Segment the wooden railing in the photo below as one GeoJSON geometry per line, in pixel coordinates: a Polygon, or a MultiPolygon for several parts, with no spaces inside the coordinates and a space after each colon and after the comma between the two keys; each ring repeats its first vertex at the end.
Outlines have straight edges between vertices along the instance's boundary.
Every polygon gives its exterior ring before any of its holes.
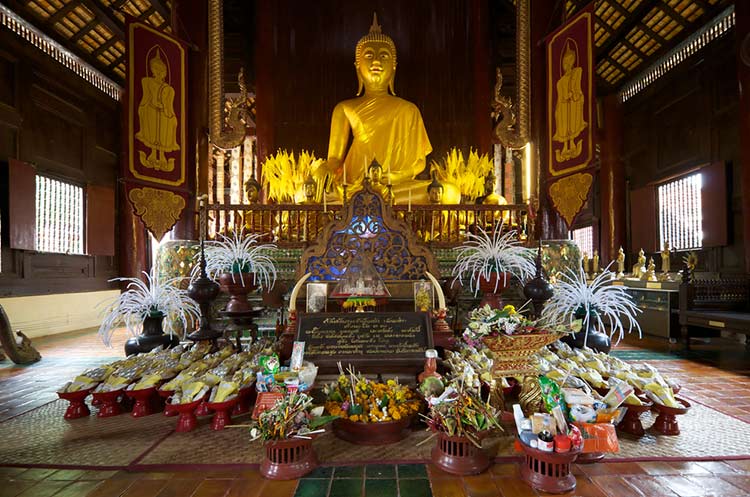
{"type": "MultiPolygon", "coordinates": [[[[213,238],[216,234],[243,229],[247,232],[267,234],[268,241],[274,241],[279,247],[290,248],[304,247],[315,241],[327,224],[342,214],[342,205],[328,206],[325,210],[322,205],[264,204],[233,205],[229,204],[211,204],[207,206],[209,223],[209,236],[213,238]]],[[[530,232],[527,216],[527,206],[523,204],[507,205],[485,205],[462,204],[458,205],[396,205],[392,207],[396,216],[410,225],[419,240],[436,247],[453,247],[461,244],[465,239],[467,230],[479,228],[490,229],[502,220],[506,226],[523,233],[530,232]]]]}

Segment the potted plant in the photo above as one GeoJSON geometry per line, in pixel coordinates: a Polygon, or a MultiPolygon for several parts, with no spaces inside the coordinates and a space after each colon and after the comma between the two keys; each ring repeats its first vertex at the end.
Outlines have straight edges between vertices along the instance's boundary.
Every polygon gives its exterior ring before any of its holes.
{"type": "Polygon", "coordinates": [[[145,273],[146,282],[136,278],[116,278],[109,281],[123,281],[128,282],[126,290],[104,309],[105,316],[98,332],[106,346],[111,346],[111,337],[117,327],[123,323],[133,337],[125,343],[125,351],[127,355],[142,352],[147,352],[161,345],[165,347],[178,344],[178,334],[174,327],[175,322],[180,322],[183,334],[200,318],[200,310],[198,304],[188,296],[186,291],[177,287],[180,278],[172,278],[160,281],[156,276],[153,268],[151,274],[145,273]]]}
{"type": "Polygon", "coordinates": [[[432,462],[444,471],[459,475],[479,474],[490,466],[490,458],[481,446],[481,440],[493,431],[503,431],[500,422],[500,411],[487,401],[481,399],[477,391],[469,387],[459,377],[450,382],[440,396],[428,399],[429,413],[424,417],[429,428],[437,433],[438,441],[431,454],[432,462]]]}
{"type": "Polygon", "coordinates": [[[326,396],[325,408],[328,413],[338,417],[333,424],[333,431],[338,437],[355,444],[368,445],[381,445],[397,442],[409,435],[408,428],[423,404],[416,391],[405,385],[401,385],[397,380],[391,379],[384,382],[370,380],[361,375],[354,373],[350,367],[345,375],[339,363],[340,375],[337,381],[324,387],[323,391],[326,396]]]}
{"type": "Polygon", "coordinates": [[[324,431],[321,427],[333,420],[336,416],[323,416],[323,406],[313,407],[312,398],[304,393],[296,392],[285,396],[269,409],[261,413],[257,421],[251,427],[251,435],[253,440],[260,438],[264,441],[265,456],[260,469],[262,476],[271,479],[298,479],[312,471],[318,464],[317,458],[312,446],[312,440],[315,435],[324,431]]]}
{"type": "MultiPolygon", "coordinates": [[[[219,281],[222,290],[231,296],[226,308],[227,312],[245,312],[250,310],[250,306],[247,300],[247,294],[259,286],[270,290],[274,285],[277,274],[274,262],[269,255],[269,251],[277,247],[273,244],[258,244],[263,234],[250,234],[246,235],[242,231],[233,233],[231,237],[220,234],[221,240],[207,243],[205,247],[206,271],[211,278],[219,281]]],[[[199,274],[199,264],[193,267],[193,278],[199,274]]]]}
{"type": "Polygon", "coordinates": [[[498,309],[502,307],[500,296],[503,290],[509,286],[511,278],[515,277],[522,281],[534,275],[535,267],[533,261],[533,250],[523,247],[518,240],[517,231],[509,231],[503,235],[503,224],[498,222],[490,233],[477,226],[477,233],[467,233],[467,240],[459,247],[455,249],[458,253],[456,263],[453,269],[454,280],[464,285],[464,278],[468,278],[470,290],[476,295],[480,289],[485,293],[480,306],[487,304],[498,309]]]}
{"type": "Polygon", "coordinates": [[[611,347],[611,336],[617,335],[617,342],[623,338],[625,331],[624,319],[628,322],[627,333],[635,327],[640,334],[640,326],[636,319],[636,314],[641,311],[636,306],[632,298],[622,286],[611,285],[613,276],[608,267],[589,283],[583,268],[560,274],[554,288],[554,294],[545,305],[542,315],[542,322],[557,324],[568,324],[580,320],[582,332],[576,333],[563,339],[572,346],[580,348],[587,346],[597,351],[608,353],[611,347]],[[604,333],[605,326],[610,328],[610,336],[604,333]]]}

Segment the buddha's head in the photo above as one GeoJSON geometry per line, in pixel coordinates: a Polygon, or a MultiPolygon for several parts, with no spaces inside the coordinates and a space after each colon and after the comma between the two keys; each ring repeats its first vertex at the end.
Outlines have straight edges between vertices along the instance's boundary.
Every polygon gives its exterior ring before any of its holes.
{"type": "Polygon", "coordinates": [[[360,39],[356,46],[355,61],[359,86],[357,94],[361,96],[363,89],[374,92],[385,92],[389,90],[395,96],[394,85],[395,74],[397,63],[397,57],[395,44],[391,38],[381,32],[381,28],[377,21],[377,17],[374,13],[373,21],[368,34],[360,39]]]}
{"type": "Polygon", "coordinates": [[[162,80],[166,77],[167,71],[167,67],[165,63],[161,57],[160,50],[157,49],[155,55],[150,59],[149,63],[149,67],[153,76],[158,79],[162,80]]]}
{"type": "Polygon", "coordinates": [[[369,175],[373,184],[377,185],[381,184],[382,178],[383,169],[381,165],[374,159],[368,168],[369,175]]]}
{"type": "Polygon", "coordinates": [[[575,66],[577,57],[575,44],[572,40],[568,40],[565,46],[565,49],[562,56],[562,69],[563,73],[567,73],[575,66]]]}

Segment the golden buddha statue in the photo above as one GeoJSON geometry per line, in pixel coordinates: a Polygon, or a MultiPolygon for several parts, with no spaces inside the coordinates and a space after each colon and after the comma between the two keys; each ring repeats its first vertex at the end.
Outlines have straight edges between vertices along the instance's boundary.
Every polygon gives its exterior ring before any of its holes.
{"type": "MultiPolygon", "coordinates": [[[[414,180],[416,176],[425,169],[425,158],[432,150],[420,111],[413,103],[395,96],[394,83],[397,61],[396,48],[392,38],[382,33],[375,14],[368,34],[359,40],[356,46],[355,61],[359,86],[357,97],[339,102],[333,109],[327,161],[315,172],[316,180],[328,182],[341,192],[342,185],[347,183],[350,193],[359,188],[364,180],[369,165],[375,160],[382,165],[384,184],[391,184],[396,203],[405,203],[410,190],[413,203],[427,202],[427,190],[430,180],[414,180]],[[353,137],[351,145],[347,151],[350,133],[353,137]]],[[[444,185],[443,203],[460,203],[460,192],[452,185],[444,185]]]]}

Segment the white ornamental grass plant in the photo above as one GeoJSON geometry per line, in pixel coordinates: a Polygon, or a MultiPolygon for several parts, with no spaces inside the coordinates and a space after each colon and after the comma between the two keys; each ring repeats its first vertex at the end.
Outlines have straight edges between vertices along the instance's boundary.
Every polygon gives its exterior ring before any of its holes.
{"type": "Polygon", "coordinates": [[[627,333],[631,332],[634,327],[641,337],[640,326],[636,319],[636,314],[642,311],[636,307],[632,298],[626,291],[624,287],[612,285],[613,274],[608,270],[611,264],[589,283],[582,267],[578,272],[572,270],[559,274],[551,299],[546,302],[541,318],[541,322],[551,326],[572,324],[575,320],[581,320],[585,347],[588,336],[589,323],[592,323],[595,329],[606,333],[605,326],[610,327],[609,335],[611,339],[617,336],[616,344],[622,339],[627,331],[622,319],[628,320],[627,333]]]}
{"type": "Polygon", "coordinates": [[[104,318],[98,332],[100,337],[106,346],[111,347],[111,339],[116,328],[123,324],[134,337],[141,333],[144,319],[149,316],[156,317],[160,315],[166,318],[163,324],[164,331],[171,336],[177,332],[174,327],[175,322],[181,322],[183,334],[193,327],[194,323],[200,320],[201,313],[198,304],[188,296],[185,290],[180,289],[177,285],[182,278],[173,278],[161,281],[156,277],[154,268],[150,273],[142,272],[146,277],[146,283],[137,278],[115,278],[109,281],[128,281],[127,289],[103,310],[104,318]]]}
{"type": "MultiPolygon", "coordinates": [[[[467,233],[467,240],[459,247],[455,249],[458,253],[456,263],[453,269],[454,283],[457,279],[463,286],[464,278],[468,278],[470,291],[476,296],[480,287],[479,282],[483,278],[489,281],[493,272],[502,273],[506,272],[522,281],[533,276],[535,271],[534,256],[534,250],[522,246],[515,230],[502,234],[503,223],[497,223],[494,230],[489,233],[479,226],[478,233],[467,233]]],[[[498,277],[493,291],[497,291],[500,281],[498,277]]],[[[507,281],[502,283],[507,286],[507,281]]]]}
{"type": "MultiPolygon", "coordinates": [[[[251,234],[245,235],[244,231],[234,232],[230,238],[219,233],[220,240],[205,242],[206,272],[210,278],[216,280],[221,274],[228,273],[232,275],[232,281],[236,283],[238,278],[241,284],[245,286],[243,274],[253,274],[252,285],[258,285],[269,291],[274,285],[278,274],[273,260],[269,255],[272,250],[276,249],[276,244],[258,244],[263,234],[251,234]]],[[[192,270],[192,279],[197,278],[200,274],[200,264],[195,264],[192,270]]]]}

